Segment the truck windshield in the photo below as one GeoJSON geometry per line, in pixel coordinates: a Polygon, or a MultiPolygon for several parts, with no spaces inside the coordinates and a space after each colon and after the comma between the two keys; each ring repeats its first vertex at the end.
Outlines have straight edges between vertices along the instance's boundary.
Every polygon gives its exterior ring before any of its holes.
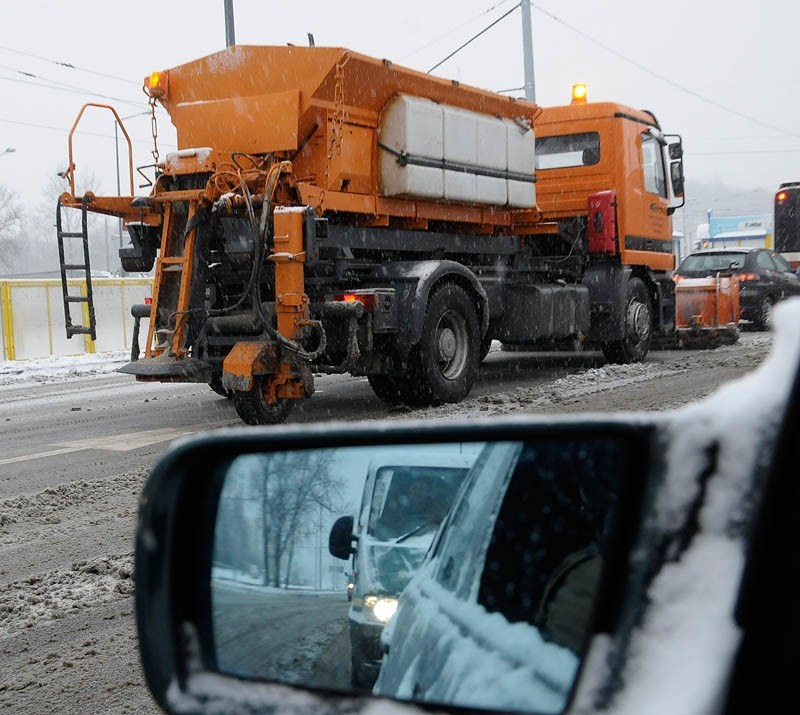
{"type": "Polygon", "coordinates": [[[400,467],[384,466],[377,471],[368,527],[369,534],[380,540],[393,541],[416,534],[428,533],[435,530],[448,511],[467,470],[462,468],[432,467],[400,467]]]}

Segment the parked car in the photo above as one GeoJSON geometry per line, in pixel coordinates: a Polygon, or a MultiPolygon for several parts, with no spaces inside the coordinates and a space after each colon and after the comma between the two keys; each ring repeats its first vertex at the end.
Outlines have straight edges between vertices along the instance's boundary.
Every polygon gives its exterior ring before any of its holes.
{"type": "Polygon", "coordinates": [[[741,319],[751,322],[758,330],[766,330],[770,324],[773,306],[783,299],[800,294],[800,280],[788,262],[777,252],[762,248],[721,248],[698,251],[687,255],[674,273],[675,280],[713,276],[719,273],[737,275],[740,282],[739,298],[741,319]]]}
{"type": "MultiPolygon", "coordinates": [[[[312,667],[302,683],[277,676],[255,677],[220,665],[214,623],[226,603],[212,605],[209,586],[218,502],[231,466],[243,455],[271,456],[347,448],[375,454],[389,447],[419,454],[421,444],[472,445],[480,451],[422,565],[404,591],[382,640],[385,653],[375,690],[386,713],[422,712],[414,704],[448,713],[463,708],[532,713],[698,714],[783,713],[797,710],[794,672],[800,624],[794,585],[800,576],[796,526],[800,521],[800,441],[800,299],[777,307],[774,351],[758,369],[701,402],[673,412],[560,418],[524,417],[467,422],[373,423],[234,430],[185,440],[156,465],[143,491],[136,541],[136,612],[143,669],[154,699],[168,712],[263,713],[366,713],[377,705],[362,692],[315,681],[312,667]]],[[[287,617],[276,609],[273,622],[262,622],[256,637],[226,640],[228,664],[246,648],[251,659],[278,654],[289,646],[272,634],[287,617]]],[[[322,658],[306,650],[306,662],[346,669],[345,614],[338,593],[330,598],[341,619],[322,658]]],[[[231,606],[225,615],[235,621],[239,612],[231,606]]],[[[321,600],[306,597],[308,609],[321,600]]]]}
{"type": "Polygon", "coordinates": [[[423,560],[439,524],[447,513],[472,461],[458,450],[413,451],[381,452],[368,467],[358,518],[341,516],[330,529],[329,550],[334,557],[353,561],[351,603],[348,615],[351,661],[351,682],[355,687],[372,688],[379,671],[382,655],[380,637],[383,629],[393,616],[398,597],[423,560]]]}

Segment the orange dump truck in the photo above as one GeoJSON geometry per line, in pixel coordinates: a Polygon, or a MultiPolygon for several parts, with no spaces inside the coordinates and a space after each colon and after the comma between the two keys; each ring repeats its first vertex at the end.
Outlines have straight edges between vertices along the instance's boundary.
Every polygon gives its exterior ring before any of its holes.
{"type": "MultiPolygon", "coordinates": [[[[642,360],[654,334],[674,331],[670,213],[682,202],[681,144],[663,135],[653,115],[617,105],[582,103],[550,109],[417,72],[340,48],[237,46],[147,78],[146,93],[167,109],[177,130],[178,152],[155,158],[155,181],[147,196],[134,195],[132,166],[128,196],[76,195],[70,136],[70,191],[60,197],[57,225],[63,272],[89,267],[64,263],[64,242],[87,234],[62,230],[62,210],[93,211],[122,218],[131,242],[120,253],[124,269],[155,272],[151,305],[134,307],[135,320],[150,319],[142,356],[137,345],[130,364],[121,369],[141,380],[205,382],[231,398],[245,423],[282,422],[295,400],[312,395],[315,373],[366,375],[375,393],[388,403],[430,404],[458,401],[468,395],[492,338],[511,345],[542,345],[590,339],[615,361],[642,360]]],[[[72,296],[64,292],[68,334],[94,331],[91,286],[87,296],[72,296]],[[88,301],[89,325],[73,324],[69,307],[88,301]]]]}

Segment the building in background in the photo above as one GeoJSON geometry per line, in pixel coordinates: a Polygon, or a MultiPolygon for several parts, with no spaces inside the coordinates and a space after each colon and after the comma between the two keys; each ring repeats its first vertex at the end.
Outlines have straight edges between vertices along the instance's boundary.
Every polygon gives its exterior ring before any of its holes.
{"type": "Polygon", "coordinates": [[[698,225],[694,243],[694,249],[707,248],[722,248],[745,247],[773,248],[774,224],[774,217],[770,214],[757,214],[742,216],[715,217],[710,209],[708,215],[708,223],[698,225]]]}

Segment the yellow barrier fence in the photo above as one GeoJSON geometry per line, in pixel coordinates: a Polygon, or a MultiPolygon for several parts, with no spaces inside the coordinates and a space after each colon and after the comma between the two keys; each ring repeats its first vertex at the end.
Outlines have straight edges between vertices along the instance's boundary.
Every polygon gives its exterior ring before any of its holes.
{"type": "MultiPolygon", "coordinates": [[[[130,314],[131,305],[144,302],[152,290],[152,280],[145,278],[92,278],[93,295],[97,325],[97,340],[93,341],[89,335],[67,339],[66,335],[61,284],[59,279],[30,280],[26,279],[0,280],[0,311],[2,354],[3,360],[19,360],[53,356],[64,356],[124,349],[129,349],[134,320],[130,314]]],[[[77,310],[71,316],[74,324],[88,325],[88,306],[83,302],[77,310]]],[[[69,279],[70,293],[74,295],[86,295],[87,291],[85,280],[69,279]]]]}

